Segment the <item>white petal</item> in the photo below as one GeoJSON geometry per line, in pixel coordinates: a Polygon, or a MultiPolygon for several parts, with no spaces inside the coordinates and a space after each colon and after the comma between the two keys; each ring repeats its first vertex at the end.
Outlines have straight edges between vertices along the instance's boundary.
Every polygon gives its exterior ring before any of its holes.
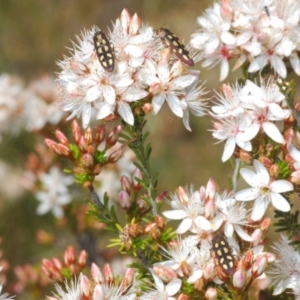
{"type": "Polygon", "coordinates": [[[290,182],[286,180],[276,180],[271,183],[270,186],[269,185],[271,191],[277,193],[282,193],[292,191],[294,190],[293,184],[290,182]]]}
{"type": "Polygon", "coordinates": [[[111,87],[113,86],[108,85],[103,88],[103,95],[106,102],[111,105],[115,103],[115,99],[116,97],[115,90],[111,87]]]}
{"type": "Polygon", "coordinates": [[[222,157],[222,162],[224,162],[230,158],[234,151],[236,145],[235,138],[233,137],[231,137],[227,139],[225,145],[222,157]]]}
{"type": "Polygon", "coordinates": [[[295,73],[299,76],[300,76],[300,62],[299,58],[297,54],[293,55],[290,58],[290,62],[293,68],[295,73]]]}
{"type": "Polygon", "coordinates": [[[190,218],[185,218],[178,227],[176,231],[177,234],[182,234],[189,230],[191,228],[192,224],[192,219],[190,218]]]}
{"type": "Polygon", "coordinates": [[[256,200],[253,207],[251,215],[251,219],[254,221],[256,221],[260,220],[263,216],[267,208],[268,204],[269,204],[267,199],[265,197],[261,197],[256,200]]]}
{"type": "Polygon", "coordinates": [[[212,228],[212,227],[210,223],[207,219],[202,216],[197,216],[194,221],[198,228],[199,227],[200,229],[207,230],[211,230],[212,228]]]}
{"type": "Polygon", "coordinates": [[[232,224],[228,222],[226,222],[224,228],[224,234],[228,237],[232,237],[233,235],[234,229],[232,224]]]}
{"type": "Polygon", "coordinates": [[[253,171],[249,169],[245,168],[243,168],[240,170],[240,174],[243,178],[249,185],[253,187],[257,187],[261,185],[260,179],[257,174],[253,171]]]}
{"type": "Polygon", "coordinates": [[[281,195],[276,193],[271,193],[271,200],[272,204],[276,209],[281,211],[286,212],[290,211],[290,205],[286,199],[281,195]]]}
{"type": "Polygon", "coordinates": [[[228,75],[229,71],[229,63],[227,59],[223,59],[221,62],[220,71],[220,75],[219,80],[220,82],[224,80],[225,80],[228,75]]]}
{"type": "Polygon", "coordinates": [[[263,69],[263,68],[267,63],[267,58],[264,56],[258,56],[258,57],[254,59],[248,68],[248,72],[253,73],[251,72],[255,72],[259,70],[263,69]]]}
{"type": "Polygon", "coordinates": [[[165,98],[165,94],[157,94],[159,95],[155,95],[152,100],[153,112],[154,116],[155,115],[158,113],[162,106],[164,102],[166,97],[165,98]]]}
{"type": "Polygon", "coordinates": [[[125,48],[125,52],[135,57],[139,57],[143,55],[143,50],[137,46],[133,45],[127,45],[125,48]]]}
{"type": "Polygon", "coordinates": [[[257,160],[254,160],[253,164],[257,173],[257,176],[260,177],[262,183],[266,185],[268,185],[270,181],[270,176],[267,170],[261,162],[257,160]]]}
{"type": "Polygon", "coordinates": [[[131,108],[129,104],[123,101],[119,101],[118,106],[118,112],[124,121],[131,125],[135,124],[134,123],[134,117],[131,108]]]}
{"type": "Polygon", "coordinates": [[[294,160],[299,161],[300,161],[300,151],[290,143],[289,143],[287,147],[289,152],[289,153],[294,160]]]}
{"type": "Polygon", "coordinates": [[[259,195],[259,189],[255,188],[249,188],[238,192],[235,195],[235,199],[239,201],[250,201],[256,199],[259,195]]]}
{"type": "Polygon", "coordinates": [[[91,109],[92,111],[91,105],[85,105],[85,106],[82,112],[82,124],[84,129],[88,127],[90,121],[91,113],[91,109]]]}
{"type": "Polygon", "coordinates": [[[196,269],[198,270],[195,270],[192,274],[187,280],[188,283],[192,284],[196,282],[197,280],[203,276],[203,273],[204,271],[200,269],[196,269]]]}
{"type": "Polygon", "coordinates": [[[244,231],[240,225],[235,224],[234,227],[234,228],[236,232],[242,239],[246,241],[251,242],[253,241],[253,238],[244,231]]]}
{"type": "Polygon", "coordinates": [[[166,94],[168,95],[167,96],[166,100],[168,104],[168,105],[174,114],[178,116],[178,117],[182,117],[183,115],[183,111],[180,104],[180,101],[174,92],[170,92],[166,94]]]}
{"type": "Polygon", "coordinates": [[[217,231],[221,226],[223,223],[224,219],[224,215],[223,214],[219,214],[217,215],[211,220],[210,221],[213,231],[217,231]]]}
{"type": "Polygon", "coordinates": [[[222,32],[220,38],[223,43],[229,45],[234,45],[236,43],[236,39],[234,35],[229,32],[222,32]]]}
{"type": "Polygon", "coordinates": [[[115,106],[116,105],[111,105],[105,102],[102,102],[97,104],[98,111],[96,117],[96,119],[103,119],[107,117],[108,116],[113,113],[115,106]]]}
{"type": "Polygon", "coordinates": [[[180,290],[182,283],[180,279],[175,279],[171,281],[166,285],[166,286],[165,290],[168,296],[172,296],[174,295],[180,290]]]}
{"type": "Polygon", "coordinates": [[[282,59],[276,56],[275,56],[271,58],[271,64],[275,71],[280,77],[285,78],[287,74],[287,70],[285,65],[282,59]]]}
{"type": "Polygon", "coordinates": [[[284,145],[285,141],[281,133],[275,124],[274,124],[270,122],[264,122],[262,126],[266,134],[272,139],[277,142],[284,145]]]}
{"type": "Polygon", "coordinates": [[[186,129],[190,131],[192,131],[190,126],[189,123],[189,113],[188,109],[187,109],[183,111],[183,123],[186,129]]]}
{"type": "Polygon", "coordinates": [[[167,218],[173,220],[179,220],[187,217],[187,215],[186,211],[182,210],[168,210],[170,211],[165,211],[161,213],[167,218]]]}

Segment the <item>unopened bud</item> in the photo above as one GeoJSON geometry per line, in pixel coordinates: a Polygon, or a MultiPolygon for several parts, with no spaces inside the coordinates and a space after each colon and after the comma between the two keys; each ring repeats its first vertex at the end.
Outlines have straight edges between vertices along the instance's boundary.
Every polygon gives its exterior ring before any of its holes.
{"type": "Polygon", "coordinates": [[[85,153],[82,157],[82,162],[84,166],[88,168],[92,166],[93,166],[94,162],[94,160],[93,156],[87,153],[85,153]]]}
{"type": "Polygon", "coordinates": [[[91,272],[92,278],[95,283],[100,283],[100,284],[104,282],[104,278],[100,269],[95,263],[92,263],[91,266],[91,272]]]}
{"type": "Polygon", "coordinates": [[[189,300],[190,299],[188,295],[182,293],[178,296],[177,300],[189,300]]]}
{"type": "Polygon", "coordinates": [[[210,300],[217,300],[217,290],[214,288],[208,288],[205,293],[205,299],[210,300]]]}
{"type": "Polygon", "coordinates": [[[88,256],[86,251],[84,250],[82,250],[79,255],[78,260],[78,265],[82,270],[85,267],[87,259],[87,255],[88,256]]]}
{"type": "Polygon", "coordinates": [[[157,225],[160,230],[166,229],[165,228],[167,223],[165,219],[162,216],[158,215],[156,216],[154,217],[156,218],[154,218],[157,225]]]}
{"type": "Polygon", "coordinates": [[[120,17],[121,25],[122,23],[123,32],[127,34],[129,33],[129,27],[130,21],[131,17],[130,19],[130,15],[127,10],[128,9],[123,9],[120,17]]]}
{"type": "Polygon", "coordinates": [[[155,200],[157,204],[158,203],[161,202],[167,197],[168,193],[168,191],[163,191],[161,192],[160,192],[158,196],[157,196],[155,200]]]}
{"type": "Polygon", "coordinates": [[[263,235],[263,233],[261,229],[260,228],[256,228],[258,229],[255,229],[253,233],[252,232],[251,236],[253,240],[253,246],[255,246],[260,245],[258,244],[262,241],[263,235]]]}
{"type": "Polygon", "coordinates": [[[300,184],[300,170],[296,170],[298,171],[293,172],[290,177],[290,181],[295,184],[298,185],[300,184]]]}
{"type": "Polygon", "coordinates": [[[88,299],[89,299],[91,287],[90,286],[89,280],[86,276],[81,274],[80,281],[80,286],[81,294],[88,299]]]}
{"type": "Polygon", "coordinates": [[[121,190],[119,194],[119,202],[122,208],[129,208],[131,205],[131,199],[129,195],[126,190],[121,190]]]}
{"type": "Polygon", "coordinates": [[[79,61],[71,60],[69,63],[70,69],[71,71],[80,76],[81,75],[85,75],[90,73],[90,72],[87,66],[80,62],[79,61]]]}
{"type": "Polygon", "coordinates": [[[276,179],[276,177],[277,179],[280,173],[280,169],[278,165],[276,164],[274,164],[270,167],[269,172],[271,176],[272,177],[276,179]]]}
{"type": "Polygon", "coordinates": [[[142,231],[141,227],[137,224],[131,224],[130,226],[129,224],[128,233],[131,238],[135,238],[139,236],[142,232],[142,231]]]}
{"type": "Polygon", "coordinates": [[[246,281],[246,275],[243,271],[239,270],[237,271],[233,274],[233,285],[238,288],[240,289],[245,285],[246,281]]]}
{"type": "Polygon", "coordinates": [[[273,163],[272,162],[269,158],[265,156],[261,156],[259,159],[260,162],[269,170],[271,167],[273,163]]]}
{"type": "Polygon", "coordinates": [[[82,135],[81,129],[77,121],[75,120],[73,120],[71,124],[72,130],[72,132],[73,138],[76,144],[78,145],[81,139],[82,135]]]}
{"type": "Polygon", "coordinates": [[[192,269],[190,265],[185,261],[183,261],[180,266],[180,268],[183,273],[187,278],[191,275],[192,269]]]}
{"type": "Polygon", "coordinates": [[[86,129],[84,133],[84,138],[87,144],[90,145],[93,143],[93,137],[91,128],[90,127],[86,129]]]}
{"type": "Polygon", "coordinates": [[[123,149],[119,148],[121,149],[115,151],[109,155],[108,160],[109,163],[114,163],[116,162],[122,157],[123,153],[123,149]]]}
{"type": "Polygon", "coordinates": [[[119,137],[119,133],[120,134],[122,130],[122,126],[120,125],[119,125],[115,127],[110,131],[106,140],[107,145],[113,146],[114,145],[115,145],[119,137]]]}
{"type": "Polygon", "coordinates": [[[153,111],[153,107],[152,104],[148,103],[146,103],[142,106],[142,110],[143,110],[145,114],[148,114],[152,112],[153,111]]]}
{"type": "Polygon", "coordinates": [[[65,265],[69,266],[74,264],[75,262],[75,249],[71,246],[67,247],[67,248],[64,253],[64,261],[65,265]]]}
{"type": "Polygon", "coordinates": [[[264,255],[259,257],[258,257],[254,263],[252,267],[252,275],[255,277],[257,277],[263,273],[266,268],[267,264],[267,259],[264,255]]]}
{"type": "Polygon", "coordinates": [[[137,168],[136,168],[133,173],[133,181],[132,186],[135,191],[139,191],[141,189],[141,185],[137,179],[141,180],[142,182],[143,178],[141,171],[137,168]]]}
{"type": "Polygon", "coordinates": [[[60,143],[66,145],[66,146],[69,145],[69,140],[67,138],[61,131],[57,130],[55,132],[55,136],[56,136],[60,143]]]}
{"type": "Polygon", "coordinates": [[[121,178],[121,186],[122,190],[125,190],[129,195],[131,191],[131,184],[130,180],[127,176],[123,175],[121,178]]]}
{"type": "Polygon", "coordinates": [[[263,220],[260,226],[260,229],[263,231],[261,232],[266,232],[270,226],[271,224],[271,219],[269,218],[267,218],[263,220]]]}
{"type": "Polygon", "coordinates": [[[189,203],[189,199],[188,192],[181,186],[180,185],[177,189],[177,192],[176,190],[179,199],[181,203],[185,204],[185,205],[189,203]]]}
{"type": "Polygon", "coordinates": [[[99,144],[104,140],[106,128],[104,125],[101,125],[97,127],[94,135],[94,139],[95,143],[99,144]]]}
{"type": "Polygon", "coordinates": [[[104,269],[103,267],[105,281],[107,285],[110,285],[114,283],[114,276],[111,268],[109,264],[105,264],[104,269]]]}
{"type": "Polygon", "coordinates": [[[130,33],[131,35],[135,35],[137,34],[141,24],[141,21],[136,13],[135,13],[131,19],[130,22],[130,33]]]}
{"type": "Polygon", "coordinates": [[[252,164],[253,160],[253,159],[252,155],[248,152],[242,149],[241,148],[239,155],[239,159],[240,157],[241,162],[245,162],[247,164],[252,164]]]}
{"type": "Polygon", "coordinates": [[[130,268],[128,268],[124,277],[121,282],[121,290],[125,291],[129,288],[128,287],[132,285],[134,278],[134,269],[130,268]]]}

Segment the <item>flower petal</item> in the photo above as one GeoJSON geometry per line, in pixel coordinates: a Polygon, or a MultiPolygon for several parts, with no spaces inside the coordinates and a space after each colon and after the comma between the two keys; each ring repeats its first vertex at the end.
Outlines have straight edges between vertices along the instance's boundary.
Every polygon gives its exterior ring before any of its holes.
{"type": "Polygon", "coordinates": [[[293,184],[290,182],[286,180],[277,180],[273,182],[272,182],[269,187],[272,192],[278,193],[282,193],[292,191],[294,190],[293,184]]]}
{"type": "Polygon", "coordinates": [[[281,195],[276,193],[271,193],[271,200],[272,204],[276,209],[281,211],[286,212],[290,211],[290,205],[286,199],[281,195]]]}
{"type": "Polygon", "coordinates": [[[251,219],[254,221],[257,221],[261,219],[266,211],[267,208],[269,203],[266,197],[261,197],[257,199],[254,204],[251,215],[251,219]]]}

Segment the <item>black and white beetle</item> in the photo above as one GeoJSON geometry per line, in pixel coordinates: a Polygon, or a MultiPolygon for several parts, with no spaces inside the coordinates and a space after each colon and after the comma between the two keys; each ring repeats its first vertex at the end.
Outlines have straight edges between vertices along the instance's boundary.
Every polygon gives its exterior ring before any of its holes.
{"type": "Polygon", "coordinates": [[[235,263],[234,258],[232,254],[232,249],[231,249],[225,236],[221,234],[218,234],[212,238],[212,247],[217,265],[221,267],[222,270],[227,276],[233,274],[235,270],[235,263]]]}
{"type": "Polygon", "coordinates": [[[93,37],[94,45],[97,56],[102,66],[106,71],[111,72],[114,70],[114,66],[115,62],[114,53],[109,40],[105,34],[101,30],[96,32],[95,33],[93,37]]]}
{"type": "Polygon", "coordinates": [[[160,28],[156,30],[156,33],[161,39],[166,46],[171,48],[177,58],[179,59],[187,65],[191,67],[194,66],[194,62],[192,58],[190,57],[189,52],[186,48],[180,41],[178,37],[172,33],[169,29],[164,28],[160,28]]]}

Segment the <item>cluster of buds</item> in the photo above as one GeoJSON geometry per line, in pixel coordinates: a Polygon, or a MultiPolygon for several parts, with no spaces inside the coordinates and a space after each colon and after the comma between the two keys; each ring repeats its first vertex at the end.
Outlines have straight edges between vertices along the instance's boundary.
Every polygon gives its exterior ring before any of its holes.
{"type": "Polygon", "coordinates": [[[66,283],[66,288],[67,292],[64,292],[62,288],[58,285],[56,285],[57,293],[53,296],[48,298],[49,300],[70,299],[90,300],[95,299],[135,299],[136,295],[131,291],[131,287],[133,283],[134,278],[134,274],[133,269],[128,269],[124,277],[125,278],[120,279],[120,277],[116,278],[114,276],[110,266],[108,264],[104,266],[103,270],[103,274],[97,265],[93,263],[91,266],[91,279],[81,273],[77,280],[76,279],[72,281],[70,286],[66,283]]]}
{"type": "Polygon", "coordinates": [[[45,287],[51,283],[51,281],[49,277],[43,272],[29,264],[26,264],[22,266],[17,266],[14,268],[14,272],[18,280],[13,286],[13,292],[17,294],[20,294],[25,288],[29,286],[33,286],[41,288],[41,287],[45,287]]]}
{"type": "Polygon", "coordinates": [[[73,171],[74,175],[77,181],[87,187],[89,187],[93,181],[95,176],[100,173],[104,165],[110,163],[114,163],[122,156],[123,148],[114,149],[113,147],[117,142],[120,133],[122,129],[121,124],[111,129],[107,129],[105,125],[100,125],[94,130],[88,128],[82,133],[81,129],[77,121],[75,119],[72,123],[72,131],[74,142],[74,144],[70,142],[66,136],[62,132],[57,130],[55,133],[59,143],[49,139],[45,140],[46,145],[55,153],[70,160],[74,164],[73,171]],[[104,150],[99,150],[100,146],[104,150]]]}
{"type": "Polygon", "coordinates": [[[64,282],[65,278],[70,278],[78,275],[81,271],[86,265],[87,255],[86,251],[82,250],[77,259],[75,252],[74,247],[70,246],[64,251],[64,258],[63,262],[57,258],[52,258],[52,260],[44,259],[42,261],[42,265],[41,267],[45,274],[51,279],[57,282],[64,282]]]}

